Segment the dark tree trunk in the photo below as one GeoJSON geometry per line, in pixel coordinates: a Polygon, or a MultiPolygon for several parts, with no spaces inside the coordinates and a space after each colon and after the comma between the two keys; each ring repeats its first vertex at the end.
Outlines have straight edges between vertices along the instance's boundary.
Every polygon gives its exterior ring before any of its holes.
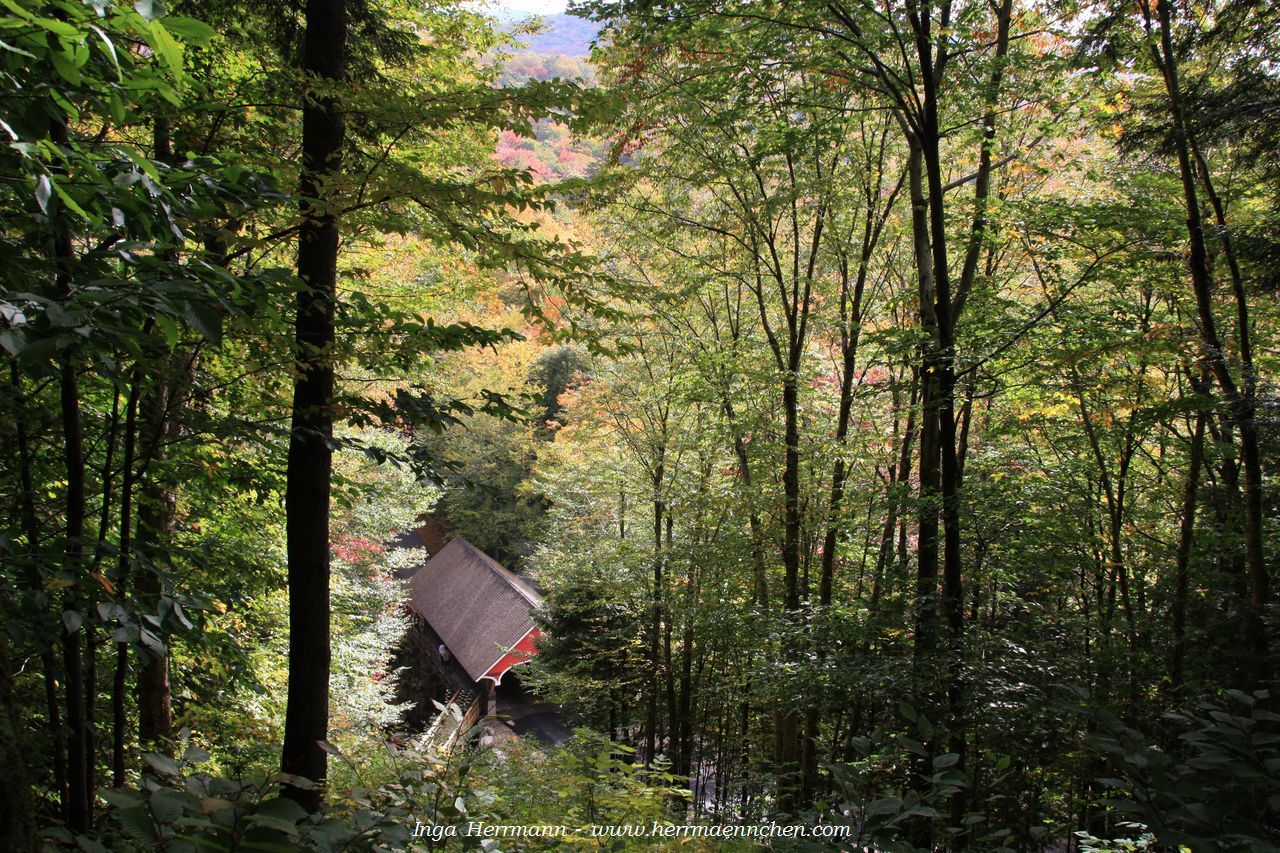
{"type": "MultiPolygon", "coordinates": [[[[91,791],[89,784],[92,761],[86,715],[83,648],[84,634],[80,627],[67,625],[67,619],[82,619],[80,597],[74,584],[64,592],[63,661],[66,684],[65,695],[68,732],[68,826],[75,831],[88,831],[91,821],[91,791]]],[[[77,372],[73,356],[68,353],[60,358],[60,405],[66,485],[65,500],[65,566],[70,576],[78,582],[82,574],[83,543],[86,508],[86,477],[77,372]]],[[[61,296],[70,297],[70,279],[73,250],[70,233],[65,223],[58,221],[55,227],[52,256],[57,270],[56,290],[61,296]]],[[[60,148],[68,147],[67,127],[56,122],[51,130],[51,141],[60,148]]]]}
{"type": "MultiPolygon", "coordinates": [[[[329,180],[340,173],[345,119],[332,95],[306,94],[303,107],[302,174],[300,189],[302,222],[298,255],[298,275],[302,285],[297,297],[295,329],[296,369],[286,488],[286,522],[290,626],[288,696],[281,770],[313,781],[314,788],[289,787],[286,794],[310,811],[319,809],[327,764],[321,742],[327,738],[330,670],[329,535],[334,383],[333,347],[339,226],[332,205],[324,198],[329,180]]],[[[304,71],[325,86],[342,80],[345,74],[346,22],[345,0],[307,0],[304,71]]]]}
{"type": "MultiPolygon", "coordinates": [[[[143,479],[139,489],[136,552],[145,556],[151,568],[136,577],[137,596],[148,603],[158,601],[163,591],[160,570],[168,564],[175,520],[176,500],[174,492],[163,482],[159,464],[166,459],[169,446],[179,435],[184,400],[194,367],[194,354],[188,359],[175,352],[166,362],[163,371],[157,371],[153,386],[142,404],[144,428],[148,444],[142,464],[150,468],[150,474],[143,479]]],[[[172,709],[168,668],[170,638],[164,637],[164,646],[158,651],[150,649],[140,657],[137,681],[140,742],[151,749],[165,750],[165,741],[172,733],[172,709]]]]}
{"type": "MultiPolygon", "coordinates": [[[[81,832],[89,830],[91,814],[90,795],[88,785],[92,757],[89,753],[88,724],[86,716],[83,642],[83,628],[68,626],[67,619],[80,619],[81,601],[74,585],[64,593],[63,660],[66,683],[66,719],[69,731],[68,744],[68,827],[81,832]]],[[[65,472],[67,479],[65,512],[66,560],[68,571],[74,576],[80,575],[85,513],[85,472],[76,369],[69,356],[64,356],[61,368],[61,403],[65,472]]]]}
{"type": "MultiPolygon", "coordinates": [[[[143,420],[147,443],[139,468],[152,468],[151,475],[142,479],[138,494],[136,552],[145,557],[149,567],[134,579],[138,599],[148,603],[157,602],[163,590],[157,567],[168,561],[174,517],[175,495],[160,485],[157,462],[162,462],[175,435],[187,371],[183,368],[180,355],[175,351],[166,359],[155,359],[159,367],[153,371],[148,392],[142,403],[143,420]]],[[[168,672],[168,637],[163,637],[160,651],[150,648],[140,656],[136,681],[139,743],[144,749],[165,751],[165,742],[172,732],[172,716],[168,672]]],[[[170,125],[164,117],[156,117],[153,128],[153,147],[157,161],[172,164],[174,160],[170,125]]],[[[206,240],[207,255],[211,263],[218,263],[225,255],[225,245],[211,245],[221,241],[211,234],[206,240]]],[[[129,576],[129,549],[121,545],[122,576],[129,576]]],[[[172,262],[177,260],[176,249],[165,253],[172,262]]],[[[128,524],[122,509],[122,535],[128,524]]],[[[121,662],[128,648],[121,645],[121,662]]]]}
{"type": "Polygon", "coordinates": [[[1202,410],[1197,413],[1189,454],[1187,478],[1183,500],[1179,542],[1176,563],[1172,621],[1173,643],[1170,676],[1170,688],[1175,697],[1182,693],[1185,681],[1186,635],[1186,611],[1189,583],[1188,577],[1191,552],[1193,547],[1198,484],[1202,464],[1207,413],[1202,410]]]}
{"type": "Polygon", "coordinates": [[[30,781],[27,777],[25,756],[23,752],[24,734],[19,706],[15,694],[7,643],[4,633],[0,631],[0,764],[5,770],[0,776],[0,841],[5,849],[17,853],[34,853],[42,848],[36,837],[36,816],[32,801],[30,781]]]}
{"type": "Polygon", "coordinates": [[[662,614],[663,563],[663,525],[665,506],[662,497],[665,475],[663,460],[664,448],[659,448],[659,460],[652,473],[652,485],[653,489],[652,506],[653,515],[652,534],[653,551],[652,560],[652,583],[648,629],[650,668],[646,709],[645,766],[651,765],[659,745],[658,730],[658,695],[660,687],[661,655],[660,650],[662,614]]]}
{"type": "MultiPolygon", "coordinates": [[[[59,801],[61,818],[67,822],[68,794],[66,780],[67,756],[61,709],[59,703],[55,654],[44,636],[39,640],[46,709],[50,736],[54,785],[59,801]]],[[[22,527],[26,541],[27,556],[30,561],[28,580],[33,591],[43,591],[44,583],[36,562],[40,544],[40,530],[35,508],[34,463],[25,417],[17,417],[15,427],[20,473],[22,527]]],[[[24,402],[19,411],[26,411],[21,375],[16,360],[11,360],[11,379],[16,399],[24,402]]]]}
{"type": "Polygon", "coordinates": [[[748,519],[750,535],[754,584],[754,604],[766,612],[769,607],[769,594],[764,545],[763,523],[755,503],[751,465],[744,438],[734,426],[735,412],[730,394],[727,388],[723,391],[722,406],[728,424],[733,433],[733,449],[739,465],[739,476],[748,510],[748,519]]]}
{"type": "MultiPolygon", "coordinates": [[[[789,367],[783,386],[784,427],[785,445],[783,477],[784,495],[784,536],[782,557],[784,568],[784,616],[793,630],[799,626],[801,542],[799,419],[798,391],[795,371],[789,367]]],[[[781,813],[791,813],[795,809],[800,789],[799,721],[796,710],[788,707],[774,713],[775,741],[774,746],[778,791],[778,808],[781,813]]],[[[798,639],[798,632],[788,632],[786,642],[792,645],[784,653],[793,656],[799,651],[793,647],[798,639]]]]}
{"type": "MultiPolygon", "coordinates": [[[[1159,0],[1155,5],[1159,44],[1151,47],[1153,58],[1165,84],[1173,140],[1183,191],[1189,247],[1187,258],[1199,321],[1202,356],[1226,401],[1239,434],[1244,483],[1244,534],[1251,606],[1248,616],[1254,663],[1253,681],[1260,682],[1267,678],[1271,669],[1267,653],[1268,642],[1261,612],[1270,601],[1270,583],[1263,544],[1262,468],[1256,419],[1256,403],[1252,396],[1248,363],[1242,386],[1238,385],[1231,372],[1217,327],[1213,306],[1213,282],[1196,177],[1191,154],[1192,135],[1185,115],[1175,48],[1173,44],[1170,0],[1159,0]]],[[[1242,360],[1251,352],[1247,312],[1242,288],[1236,292],[1242,360]]]]}
{"type": "Polygon", "coordinates": [[[937,681],[935,667],[938,627],[938,609],[940,452],[940,402],[941,354],[938,350],[935,285],[928,226],[928,203],[924,187],[922,146],[913,140],[909,164],[910,190],[915,261],[919,278],[919,309],[923,338],[920,368],[921,400],[921,417],[919,441],[919,496],[917,549],[916,600],[913,652],[914,689],[919,711],[924,711],[937,681]]]}
{"type": "MultiPolygon", "coordinates": [[[[133,500],[137,428],[137,413],[142,371],[135,369],[126,410],[124,448],[122,463],[118,565],[117,572],[117,595],[122,598],[126,595],[131,565],[133,500]]],[[[116,662],[112,687],[112,752],[113,786],[122,787],[126,782],[125,742],[127,725],[126,698],[129,644],[119,641],[116,645],[116,662]]]]}
{"type": "MultiPolygon", "coordinates": [[[[168,638],[164,639],[167,648],[159,652],[151,650],[140,656],[137,678],[138,708],[138,734],[140,744],[150,750],[167,750],[165,742],[172,734],[173,722],[169,673],[168,638]]],[[[174,495],[149,478],[140,488],[137,528],[137,552],[147,555],[153,567],[159,567],[167,557],[174,521],[174,495]]],[[[154,569],[139,574],[135,584],[137,597],[147,601],[156,601],[163,591],[160,577],[154,569]]]]}

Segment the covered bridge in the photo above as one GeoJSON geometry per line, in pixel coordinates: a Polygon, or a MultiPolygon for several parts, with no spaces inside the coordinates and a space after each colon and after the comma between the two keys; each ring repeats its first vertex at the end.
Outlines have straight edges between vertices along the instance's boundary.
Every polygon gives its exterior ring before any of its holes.
{"type": "Polygon", "coordinates": [[[447,670],[454,661],[476,688],[481,713],[487,713],[495,688],[510,669],[535,654],[538,632],[532,614],[541,603],[541,596],[525,581],[462,538],[454,538],[413,574],[410,580],[410,606],[440,640],[442,664],[447,670]]]}

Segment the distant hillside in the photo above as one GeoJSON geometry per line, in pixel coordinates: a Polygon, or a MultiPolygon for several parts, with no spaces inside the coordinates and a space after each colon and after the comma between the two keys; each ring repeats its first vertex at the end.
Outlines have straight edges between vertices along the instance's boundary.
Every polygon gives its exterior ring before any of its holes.
{"type": "Polygon", "coordinates": [[[497,82],[499,86],[518,85],[531,79],[543,81],[555,78],[564,79],[580,79],[593,84],[596,79],[595,71],[585,58],[561,54],[543,54],[531,52],[521,52],[513,55],[506,59],[497,82]]]}
{"type": "Polygon", "coordinates": [[[547,26],[541,33],[526,37],[528,44],[526,49],[530,52],[539,54],[584,57],[589,54],[591,44],[600,28],[596,23],[566,14],[541,15],[547,26]]]}
{"type": "MultiPolygon", "coordinates": [[[[534,137],[520,136],[507,130],[501,134],[495,157],[502,164],[510,167],[528,169],[540,180],[588,177],[596,171],[607,155],[609,146],[605,140],[579,137],[571,133],[564,124],[544,118],[533,125],[534,137]]],[[[595,82],[594,70],[585,58],[561,54],[545,54],[526,52],[508,57],[497,82],[500,86],[520,85],[530,80],[578,79],[590,84],[595,82]]]]}
{"type": "MultiPolygon", "coordinates": [[[[520,37],[527,47],[507,57],[496,84],[500,86],[519,85],[531,80],[576,79],[593,85],[596,73],[587,60],[591,44],[599,29],[595,23],[566,14],[540,15],[546,26],[543,31],[535,35],[520,37]]],[[[550,119],[544,119],[533,124],[533,137],[521,136],[506,130],[502,133],[494,156],[497,161],[512,168],[528,169],[540,181],[587,177],[595,173],[608,154],[609,145],[605,140],[579,137],[571,133],[565,125],[550,119]]],[[[504,20],[514,27],[518,20],[504,16],[504,20]]]]}

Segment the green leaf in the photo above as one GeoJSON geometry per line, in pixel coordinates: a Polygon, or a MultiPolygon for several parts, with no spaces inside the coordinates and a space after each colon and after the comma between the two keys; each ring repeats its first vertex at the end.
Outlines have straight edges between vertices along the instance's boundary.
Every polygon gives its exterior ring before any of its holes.
{"type": "Polygon", "coordinates": [[[170,776],[176,776],[180,775],[180,768],[176,761],[170,757],[159,753],[147,752],[142,755],[147,764],[159,773],[170,776]]]}
{"type": "Polygon", "coordinates": [[[76,837],[76,846],[87,853],[109,853],[107,848],[97,841],[86,836],[81,835],[76,837]]]}
{"type": "Polygon", "coordinates": [[[159,57],[175,77],[181,77],[183,68],[182,47],[159,20],[151,20],[149,27],[149,42],[159,57]]]}
{"type": "Polygon", "coordinates": [[[0,49],[2,49],[28,57],[33,59],[37,59],[36,55],[27,51],[9,44],[0,39],[0,49]]]}
{"type": "Polygon", "coordinates": [[[83,79],[79,69],[74,62],[72,58],[62,51],[54,50],[49,53],[49,58],[57,73],[65,80],[75,86],[79,86],[83,79]]]}
{"type": "Polygon", "coordinates": [[[153,845],[158,839],[158,834],[153,821],[145,808],[139,807],[118,809],[114,814],[116,820],[128,836],[145,845],[153,845]]]}
{"type": "Polygon", "coordinates": [[[882,798],[874,801],[867,805],[865,809],[865,813],[868,817],[892,814],[898,812],[902,807],[902,801],[898,798],[882,798]]]}
{"type": "Polygon", "coordinates": [[[71,210],[90,223],[96,220],[91,216],[61,187],[59,182],[52,182],[52,186],[54,191],[62,202],[71,210]]]}
{"type": "Polygon", "coordinates": [[[106,54],[109,57],[119,79],[122,74],[117,53],[114,44],[104,31],[95,25],[91,25],[90,28],[99,38],[104,45],[106,54]]]}
{"type": "Polygon", "coordinates": [[[154,634],[145,629],[140,630],[139,639],[141,645],[159,657],[165,653],[165,647],[162,641],[154,634]]]}
{"type": "Polygon", "coordinates": [[[246,820],[246,824],[255,827],[260,827],[277,830],[290,836],[294,836],[298,835],[298,830],[295,825],[284,820],[265,815],[256,814],[249,816],[246,820]]]}
{"type": "Polygon", "coordinates": [[[183,306],[185,318],[194,330],[216,347],[220,345],[222,340],[222,318],[220,312],[212,306],[206,303],[186,301],[183,306]]]}
{"type": "Polygon", "coordinates": [[[165,314],[156,314],[154,319],[162,334],[170,351],[173,351],[177,346],[180,340],[180,331],[178,323],[171,317],[165,314]]]}
{"type": "Polygon", "coordinates": [[[138,792],[126,789],[101,789],[98,794],[110,805],[119,809],[126,809],[144,806],[145,800],[138,792]]]}
{"type": "Polygon", "coordinates": [[[180,36],[189,44],[201,47],[206,47],[216,33],[213,28],[201,21],[192,18],[179,16],[174,16],[163,19],[168,30],[180,36]]]}

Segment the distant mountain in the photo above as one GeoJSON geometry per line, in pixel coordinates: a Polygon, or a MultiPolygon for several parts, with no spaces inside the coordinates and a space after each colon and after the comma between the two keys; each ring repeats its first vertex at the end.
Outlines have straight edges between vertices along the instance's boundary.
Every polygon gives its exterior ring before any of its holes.
{"type": "MultiPolygon", "coordinates": [[[[591,84],[595,82],[595,72],[587,60],[592,42],[600,29],[596,23],[567,14],[549,14],[538,16],[546,23],[543,32],[519,37],[525,46],[507,57],[496,84],[500,86],[519,85],[531,80],[576,79],[591,84]]],[[[609,153],[609,143],[602,139],[578,137],[563,124],[547,118],[534,123],[532,137],[503,130],[494,156],[498,162],[508,167],[529,170],[539,182],[588,177],[597,171],[609,153]]],[[[497,15],[510,28],[526,19],[505,11],[497,15]]]]}
{"type": "Polygon", "coordinates": [[[563,55],[575,57],[586,57],[589,53],[591,44],[600,28],[597,23],[564,13],[540,16],[546,23],[546,28],[536,35],[524,37],[527,42],[526,50],[533,53],[548,55],[563,55]]]}

